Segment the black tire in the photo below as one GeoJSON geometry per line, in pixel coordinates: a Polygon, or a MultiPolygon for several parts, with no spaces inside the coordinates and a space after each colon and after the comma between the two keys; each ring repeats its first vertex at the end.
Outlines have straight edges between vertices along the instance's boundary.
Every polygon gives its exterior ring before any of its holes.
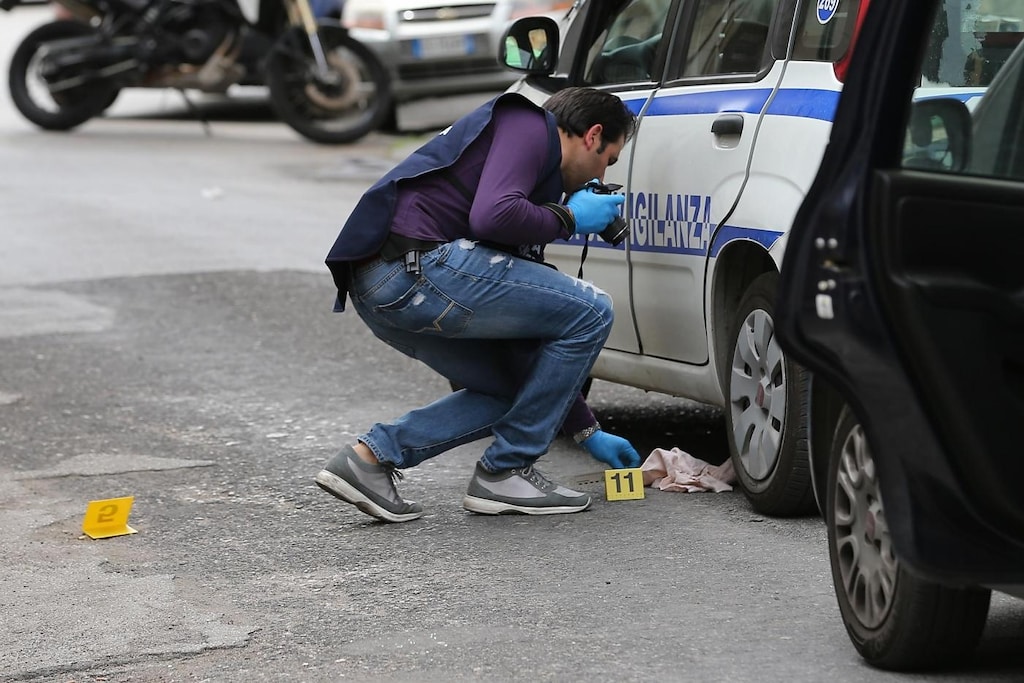
{"type": "Polygon", "coordinates": [[[121,90],[115,88],[110,92],[109,96],[104,103],[102,108],[101,113],[104,112],[112,106],[115,102],[121,90]]]}
{"type": "MultiPolygon", "coordinates": [[[[95,33],[95,29],[79,21],[61,20],[43,25],[28,34],[15,51],[9,69],[9,86],[12,100],[19,111],[25,118],[43,129],[58,131],[66,131],[78,126],[101,113],[112,104],[118,93],[118,88],[108,81],[93,79],[81,85],[56,93],[50,93],[47,82],[39,71],[38,54],[42,46],[49,41],[81,37],[95,33]]],[[[72,67],[64,69],[53,80],[60,80],[75,77],[81,73],[72,67]]]]}
{"type": "Polygon", "coordinates": [[[337,78],[337,83],[328,83],[318,77],[316,65],[308,39],[301,29],[292,29],[280,38],[268,60],[266,77],[272,105],[277,115],[301,135],[315,142],[327,144],[342,144],[356,141],[379,127],[391,110],[390,86],[383,65],[369,48],[349,36],[346,30],[336,25],[320,24],[318,34],[333,77],[337,78]]]}
{"type": "Polygon", "coordinates": [[[906,571],[894,553],[877,480],[877,473],[864,432],[852,411],[847,406],[840,414],[830,449],[826,515],[829,553],[836,596],[845,627],[856,649],[869,664],[883,669],[904,670],[947,667],[963,662],[976,646],[984,628],[989,608],[991,590],[974,587],[952,587],[935,584],[906,571]]]}
{"type": "Polygon", "coordinates": [[[808,455],[807,422],[807,372],[783,355],[774,332],[774,306],[778,275],[770,271],[757,277],[743,295],[730,328],[731,337],[725,382],[726,404],[725,412],[730,453],[740,487],[756,511],[763,514],[781,516],[811,514],[816,510],[811,483],[808,455]]]}

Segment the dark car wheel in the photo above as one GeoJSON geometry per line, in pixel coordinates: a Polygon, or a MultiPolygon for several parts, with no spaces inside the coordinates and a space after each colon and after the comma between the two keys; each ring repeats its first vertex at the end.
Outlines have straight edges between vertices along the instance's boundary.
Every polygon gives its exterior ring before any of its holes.
{"type": "Polygon", "coordinates": [[[732,342],[728,369],[726,418],[731,458],[742,490],[756,510],[764,514],[783,516],[812,513],[815,509],[807,453],[807,419],[806,396],[808,380],[806,372],[783,354],[774,331],[774,304],[778,276],[773,272],[761,275],[752,282],[738,305],[732,327],[732,342]]]}
{"type": "Polygon", "coordinates": [[[874,463],[863,429],[850,409],[844,408],[837,424],[829,456],[828,499],[826,513],[829,553],[836,595],[846,630],[859,653],[871,665],[884,669],[903,670],[945,667],[962,661],[975,647],[984,628],[992,591],[974,587],[952,587],[935,584],[910,573],[900,564],[893,550],[874,463]]]}

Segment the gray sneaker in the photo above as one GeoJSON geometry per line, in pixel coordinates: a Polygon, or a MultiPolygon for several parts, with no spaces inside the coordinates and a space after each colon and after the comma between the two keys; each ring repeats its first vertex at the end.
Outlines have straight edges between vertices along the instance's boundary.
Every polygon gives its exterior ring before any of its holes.
{"type": "Polygon", "coordinates": [[[463,508],[473,512],[492,515],[516,513],[534,515],[574,513],[587,509],[591,503],[590,495],[569,489],[548,479],[531,465],[521,469],[512,469],[494,473],[489,472],[478,462],[463,502],[463,508]]]}
{"type": "Polygon", "coordinates": [[[423,507],[416,502],[403,500],[396,490],[395,481],[402,479],[402,474],[392,466],[366,463],[356,453],[352,447],[347,446],[340,453],[333,457],[315,477],[315,482],[319,487],[338,498],[354,505],[362,512],[388,522],[402,522],[412,520],[423,516],[423,507]]]}

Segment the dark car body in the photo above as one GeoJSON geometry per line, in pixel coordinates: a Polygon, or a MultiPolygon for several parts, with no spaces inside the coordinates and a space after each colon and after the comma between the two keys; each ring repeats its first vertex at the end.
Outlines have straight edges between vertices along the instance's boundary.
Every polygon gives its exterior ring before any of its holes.
{"type": "Polygon", "coordinates": [[[999,45],[957,30],[957,11],[970,12],[973,5],[939,0],[892,0],[872,3],[863,24],[821,167],[791,227],[777,299],[776,331],[785,350],[815,376],[810,402],[835,416],[831,433],[811,434],[811,461],[816,497],[827,521],[835,590],[849,635],[867,661],[886,668],[918,668],[954,664],[974,647],[983,628],[991,589],[1024,598],[1024,457],[1017,430],[1024,422],[1024,47],[1017,48],[1024,27],[1012,27],[999,45]],[[970,109],[957,96],[919,98],[921,82],[944,73],[937,61],[962,45],[969,48],[945,73],[977,81],[988,88],[970,109]]]}

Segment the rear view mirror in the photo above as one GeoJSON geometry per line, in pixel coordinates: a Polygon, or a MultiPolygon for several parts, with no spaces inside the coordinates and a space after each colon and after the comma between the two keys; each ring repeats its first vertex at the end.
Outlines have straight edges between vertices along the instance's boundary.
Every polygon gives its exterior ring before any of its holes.
{"type": "Polygon", "coordinates": [[[559,44],[559,31],[556,22],[547,16],[524,17],[515,21],[507,30],[499,48],[499,61],[508,69],[535,75],[550,75],[555,69],[559,44]]]}
{"type": "Polygon", "coordinates": [[[968,164],[972,126],[971,116],[965,104],[957,99],[941,97],[913,102],[904,147],[903,168],[949,172],[963,171],[968,164]]]}

